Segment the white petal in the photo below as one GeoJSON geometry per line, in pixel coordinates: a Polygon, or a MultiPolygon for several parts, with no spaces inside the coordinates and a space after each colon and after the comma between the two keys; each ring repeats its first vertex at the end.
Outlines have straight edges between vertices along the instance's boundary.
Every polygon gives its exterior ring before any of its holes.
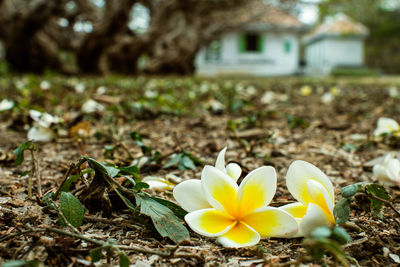
{"type": "Polygon", "coordinates": [[[318,182],[326,189],[333,203],[334,201],[334,191],[332,183],[329,179],[320,169],[313,165],[307,162],[299,160],[295,160],[289,167],[286,177],[286,183],[289,191],[293,196],[297,200],[305,204],[311,202],[312,200],[308,192],[307,185],[307,180],[313,180],[318,182]]]}
{"type": "Polygon", "coordinates": [[[278,208],[287,212],[293,216],[295,218],[303,218],[306,213],[308,207],[300,202],[297,202],[295,203],[288,204],[280,207],[278,208]]]}
{"type": "Polygon", "coordinates": [[[0,111],[10,110],[11,109],[14,107],[14,102],[7,99],[3,99],[0,103],[0,111]]]}
{"type": "Polygon", "coordinates": [[[385,182],[390,182],[391,180],[388,173],[387,172],[385,166],[380,164],[376,164],[378,165],[374,165],[373,170],[373,177],[371,177],[375,180],[379,180],[385,182]]]}
{"type": "Polygon", "coordinates": [[[400,161],[397,159],[391,159],[387,164],[386,168],[390,179],[394,181],[398,179],[400,175],[400,161]]]}
{"type": "Polygon", "coordinates": [[[329,227],[333,225],[330,219],[322,208],[317,205],[310,203],[307,210],[306,214],[303,218],[300,223],[300,230],[303,235],[304,233],[304,236],[308,236],[314,229],[320,226],[327,226],[329,227]]]}
{"type": "Polygon", "coordinates": [[[249,214],[243,217],[242,220],[263,237],[290,237],[294,235],[298,232],[298,224],[294,217],[287,212],[281,209],[272,207],[267,207],[254,212],[249,214]]]}
{"type": "Polygon", "coordinates": [[[225,155],[227,148],[228,147],[226,147],[222,149],[219,153],[217,157],[216,164],[215,162],[215,167],[225,173],[226,173],[225,164],[225,155]]]}
{"type": "Polygon", "coordinates": [[[174,184],[165,179],[166,178],[151,176],[145,176],[141,181],[146,183],[149,185],[149,189],[166,190],[171,190],[174,188],[174,184]]]}
{"type": "Polygon", "coordinates": [[[201,177],[201,181],[203,192],[209,204],[216,209],[220,211],[225,211],[230,214],[234,216],[237,214],[237,194],[238,186],[229,176],[218,169],[212,166],[205,166],[202,172],[201,177]]]}
{"type": "Polygon", "coordinates": [[[191,229],[197,233],[205,236],[212,237],[216,237],[224,234],[234,227],[237,222],[233,217],[231,217],[225,213],[216,210],[212,208],[208,209],[197,210],[189,213],[185,216],[185,220],[188,224],[191,229]]]}
{"type": "Polygon", "coordinates": [[[181,207],[185,210],[189,212],[201,209],[211,208],[211,206],[208,202],[203,193],[201,186],[201,180],[191,179],[193,180],[188,180],[181,183],[176,186],[173,191],[173,195],[175,199],[181,207]]]}
{"type": "Polygon", "coordinates": [[[229,176],[230,176],[236,183],[239,178],[242,172],[241,168],[238,164],[234,163],[229,163],[226,167],[226,171],[229,176]]]}
{"type": "Polygon", "coordinates": [[[243,222],[238,222],[235,226],[222,236],[218,237],[217,241],[222,245],[225,247],[230,247],[237,248],[256,245],[260,240],[260,235],[254,230],[243,222]]]}
{"type": "Polygon", "coordinates": [[[238,190],[239,212],[242,216],[255,210],[262,208],[267,207],[273,198],[276,191],[276,186],[277,180],[276,173],[274,168],[270,166],[264,166],[254,170],[247,175],[243,180],[240,185],[238,190]]]}
{"type": "Polygon", "coordinates": [[[38,141],[50,141],[52,140],[54,136],[54,132],[49,128],[47,128],[43,127],[39,125],[31,128],[28,132],[28,138],[29,140],[38,141]]]}

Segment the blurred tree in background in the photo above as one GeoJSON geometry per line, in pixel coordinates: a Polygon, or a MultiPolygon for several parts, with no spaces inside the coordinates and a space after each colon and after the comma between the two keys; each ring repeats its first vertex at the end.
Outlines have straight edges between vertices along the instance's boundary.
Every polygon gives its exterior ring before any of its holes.
{"type": "Polygon", "coordinates": [[[248,22],[263,14],[268,6],[260,0],[133,0],[0,0],[0,38],[5,48],[5,57],[12,70],[28,72],[43,72],[46,68],[66,73],[107,73],[111,71],[133,74],[141,72],[162,74],[169,73],[189,74],[193,72],[195,55],[203,45],[207,44],[226,31],[242,27],[248,22]],[[147,28],[139,30],[129,26],[135,17],[135,7],[140,6],[149,12],[149,24],[147,28]]]}
{"type": "Polygon", "coordinates": [[[362,23],[369,28],[370,34],[367,38],[365,44],[366,64],[371,67],[380,69],[385,72],[390,73],[400,73],[400,0],[327,0],[319,3],[320,20],[327,16],[342,12],[356,20],[362,23]]]}

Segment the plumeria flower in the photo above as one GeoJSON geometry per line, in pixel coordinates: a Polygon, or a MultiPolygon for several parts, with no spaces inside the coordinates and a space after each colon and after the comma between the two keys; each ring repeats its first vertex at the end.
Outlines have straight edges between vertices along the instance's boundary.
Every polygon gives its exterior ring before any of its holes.
{"type": "Polygon", "coordinates": [[[400,97],[400,93],[398,89],[399,88],[392,86],[394,87],[389,88],[389,96],[392,98],[398,98],[400,97]]]}
{"type": "Polygon", "coordinates": [[[315,166],[305,161],[297,160],[292,163],[289,167],[286,178],[287,187],[289,191],[298,202],[279,207],[283,210],[286,211],[295,218],[299,225],[299,230],[294,237],[307,236],[317,227],[322,226],[330,226],[335,225],[335,220],[333,215],[334,201],[334,191],[332,183],[326,175],[319,169],[315,166]]]}
{"type": "Polygon", "coordinates": [[[215,167],[231,177],[236,183],[240,176],[242,171],[240,167],[237,163],[229,163],[226,167],[225,164],[225,155],[227,148],[226,146],[225,148],[220,151],[217,157],[216,164],[215,162],[215,167]]]}
{"type": "Polygon", "coordinates": [[[52,116],[51,114],[47,113],[43,113],[39,111],[35,110],[30,110],[29,112],[30,116],[35,122],[33,126],[29,129],[28,134],[28,138],[29,140],[38,141],[51,141],[55,136],[55,135],[54,131],[50,128],[52,124],[56,124],[60,122],[60,118],[56,116],[52,116]]]}
{"type": "Polygon", "coordinates": [[[374,165],[373,170],[373,179],[382,181],[383,182],[387,184],[400,184],[400,160],[394,157],[392,153],[390,153],[385,156],[383,161],[382,164],[378,164],[374,165]]]}
{"type": "Polygon", "coordinates": [[[330,104],[334,99],[334,95],[332,94],[333,93],[328,92],[324,93],[321,97],[321,101],[325,104],[330,104]]]}
{"type": "Polygon", "coordinates": [[[335,86],[334,86],[330,88],[330,92],[333,96],[337,96],[340,95],[341,92],[339,88],[335,86]]]}
{"type": "Polygon", "coordinates": [[[75,86],[75,88],[74,88],[77,93],[83,93],[86,89],[85,85],[81,83],[77,83],[75,86]]]}
{"type": "Polygon", "coordinates": [[[300,91],[301,95],[306,96],[310,95],[312,92],[312,88],[308,85],[304,85],[306,86],[302,86],[300,89],[300,91]]]}
{"type": "Polygon", "coordinates": [[[101,104],[94,100],[90,99],[89,98],[82,106],[82,111],[85,113],[101,112],[105,110],[105,107],[101,104]]]}
{"type": "Polygon", "coordinates": [[[40,89],[45,91],[50,89],[51,83],[45,80],[41,82],[40,85],[40,89]]]}
{"type": "Polygon", "coordinates": [[[377,123],[377,127],[374,132],[375,139],[379,140],[380,139],[382,135],[387,134],[392,134],[392,133],[396,136],[400,136],[400,127],[398,123],[394,120],[390,118],[385,118],[383,117],[379,119],[377,123]]]}
{"type": "Polygon", "coordinates": [[[241,247],[254,245],[258,243],[261,237],[288,237],[293,235],[298,231],[298,226],[296,220],[286,212],[277,208],[268,207],[276,191],[276,174],[274,168],[269,166],[264,166],[252,171],[245,177],[240,186],[228,175],[218,168],[211,166],[207,166],[202,170],[201,181],[195,180],[190,180],[182,183],[177,186],[174,191],[174,196],[178,203],[189,213],[185,216],[185,220],[193,231],[199,234],[209,237],[216,237],[218,242],[226,247],[241,247]],[[201,187],[197,186],[200,181],[201,187]]]}
{"type": "Polygon", "coordinates": [[[3,99],[0,103],[0,112],[3,111],[9,110],[13,108],[14,106],[14,102],[7,99],[3,99]]]}
{"type": "Polygon", "coordinates": [[[28,136],[28,140],[39,141],[51,141],[55,136],[55,134],[51,128],[40,126],[42,125],[36,125],[29,129],[27,136],[28,136]]]}
{"type": "Polygon", "coordinates": [[[151,176],[147,176],[142,179],[142,182],[146,183],[149,185],[149,189],[162,190],[171,190],[173,189],[175,185],[166,179],[161,177],[151,176]]]}

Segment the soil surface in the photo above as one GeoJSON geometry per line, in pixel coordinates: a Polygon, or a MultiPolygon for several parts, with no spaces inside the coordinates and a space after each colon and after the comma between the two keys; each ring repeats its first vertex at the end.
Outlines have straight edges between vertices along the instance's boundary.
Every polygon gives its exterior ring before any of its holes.
{"type": "MultiPolygon", "coordinates": [[[[71,229],[60,225],[56,212],[46,209],[38,194],[36,175],[33,179],[32,200],[28,198],[28,175],[22,176],[23,172],[31,169],[31,154],[26,150],[24,163],[15,167],[13,150],[27,140],[27,131],[34,123],[29,114],[30,109],[45,111],[62,119],[61,123],[51,126],[56,135],[52,141],[35,143],[39,149],[34,153],[41,172],[41,189],[43,194],[56,191],[71,163],[77,163],[81,155],[87,155],[99,161],[123,166],[136,165],[144,153],[129,133],[135,131],[141,135],[144,145],[160,153],[159,161],[141,165],[139,176],[173,177],[173,183],[189,179],[199,179],[202,167],[197,165],[195,169],[162,168],[174,152],[187,151],[205,164],[213,165],[220,150],[227,146],[226,161],[236,162],[242,166],[244,175],[255,168],[265,165],[275,166],[278,176],[278,188],[271,206],[278,206],[295,201],[285,186],[285,176],[290,163],[297,159],[305,160],[319,167],[331,180],[335,188],[336,202],[341,198],[341,187],[359,182],[373,182],[371,170],[365,163],[396,149],[397,143],[374,142],[372,138],[379,117],[388,117],[400,121],[400,98],[390,97],[389,90],[400,86],[399,79],[353,79],[311,80],[293,78],[271,79],[222,79],[208,80],[193,78],[99,78],[35,77],[27,76],[2,79],[0,85],[0,99],[7,98],[19,103],[13,110],[0,112],[0,263],[18,259],[37,262],[47,266],[91,266],[89,251],[98,246],[89,241],[45,229],[50,228],[72,233],[71,229]],[[82,104],[91,97],[106,108],[86,115],[81,109],[82,104]],[[322,101],[322,94],[333,92],[332,102],[322,101]],[[51,83],[50,89],[39,88],[43,79],[51,83]],[[107,154],[107,148],[120,144],[112,154],[107,154]],[[306,96],[304,86],[310,86],[312,92],[306,96]],[[80,83],[86,88],[83,92],[76,92],[80,83]]],[[[100,241],[114,240],[116,244],[128,247],[143,248],[142,252],[126,249],[131,264],[138,266],[200,266],[236,265],[247,266],[286,266],[304,264],[323,264],[311,260],[302,244],[302,239],[282,239],[274,238],[262,240],[257,246],[238,249],[223,248],[212,239],[198,235],[190,230],[190,240],[177,246],[170,239],[161,237],[154,229],[139,221],[123,206],[115,205],[108,217],[104,211],[86,212],[82,225],[78,229],[81,235],[100,241]],[[153,251],[173,253],[156,255],[153,251]]],[[[354,201],[351,206],[350,220],[343,226],[353,239],[342,249],[362,266],[386,265],[394,266],[400,263],[400,226],[395,222],[400,220],[391,208],[383,207],[383,219],[379,219],[354,201]]],[[[394,185],[385,187],[392,199],[393,206],[400,211],[400,187],[394,185]]],[[[99,260],[98,266],[118,265],[118,255],[111,253],[99,260]]],[[[171,190],[147,190],[151,195],[174,201],[171,190]]],[[[80,180],[70,188],[73,194],[85,184],[80,180]]],[[[328,254],[322,260],[329,265],[335,264],[335,258],[328,254]]]]}

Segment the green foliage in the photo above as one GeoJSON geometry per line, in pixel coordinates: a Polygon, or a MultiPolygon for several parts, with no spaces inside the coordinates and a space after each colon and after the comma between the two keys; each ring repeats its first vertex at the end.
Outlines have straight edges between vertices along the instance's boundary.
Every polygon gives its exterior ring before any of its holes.
{"type": "Polygon", "coordinates": [[[382,215],[381,211],[384,205],[385,205],[385,201],[389,201],[390,197],[383,186],[377,184],[369,183],[360,183],[362,182],[347,186],[342,189],[342,194],[343,198],[335,205],[334,210],[334,216],[337,223],[341,224],[345,223],[348,219],[350,212],[350,208],[351,198],[357,194],[363,195],[361,206],[365,207],[369,207],[369,211],[374,215],[381,219],[382,219],[382,215]]]}
{"type": "Polygon", "coordinates": [[[24,151],[27,150],[31,150],[35,151],[37,150],[37,146],[31,141],[28,141],[22,144],[16,149],[12,152],[16,155],[15,165],[17,166],[21,164],[24,160],[24,151]]]}
{"type": "MultiPolygon", "coordinates": [[[[67,221],[73,226],[76,227],[80,227],[82,224],[83,218],[85,213],[85,209],[81,203],[75,196],[68,192],[61,192],[61,196],[59,200],[60,202],[60,211],[64,216],[67,221]]],[[[65,225],[65,223],[63,217],[59,216],[59,220],[61,224],[65,225]]]]}
{"type": "Polygon", "coordinates": [[[92,263],[96,263],[96,262],[100,261],[103,255],[103,251],[108,251],[112,252],[114,251],[118,253],[119,259],[119,266],[122,267],[129,267],[130,263],[130,261],[127,255],[122,251],[119,248],[115,247],[113,242],[107,241],[103,246],[92,249],[89,253],[92,263]]]}
{"type": "Polygon", "coordinates": [[[290,129],[297,128],[301,128],[305,129],[309,127],[310,125],[310,123],[303,118],[301,117],[295,116],[288,114],[286,117],[287,124],[290,129]]]}
{"type": "Polygon", "coordinates": [[[336,227],[330,228],[325,226],[321,226],[313,230],[310,237],[304,239],[303,244],[309,254],[315,260],[319,262],[322,260],[325,255],[330,254],[340,263],[344,266],[350,266],[347,260],[347,256],[342,249],[341,246],[351,241],[351,238],[343,228],[335,226],[336,227]]]}
{"type": "Polygon", "coordinates": [[[19,260],[12,260],[10,261],[4,262],[2,265],[2,267],[23,267],[21,266],[28,267],[39,267],[39,263],[37,261],[31,260],[33,261],[19,260]]]}
{"type": "Polygon", "coordinates": [[[155,227],[159,233],[163,237],[168,237],[172,240],[177,243],[187,240],[190,238],[188,230],[184,227],[182,223],[174,214],[171,210],[162,204],[155,200],[149,196],[144,194],[135,194],[137,204],[140,205],[140,212],[145,215],[149,216],[152,220],[155,227]]]}
{"type": "Polygon", "coordinates": [[[379,75],[379,71],[378,70],[362,67],[351,67],[353,68],[345,67],[337,67],[333,69],[330,74],[335,77],[346,76],[360,77],[367,76],[377,76],[379,75]]]}
{"type": "Polygon", "coordinates": [[[173,155],[175,156],[163,166],[164,169],[171,168],[169,167],[177,166],[179,170],[194,169],[196,168],[196,165],[202,166],[203,165],[202,161],[195,157],[190,153],[185,151],[173,155]]]}

